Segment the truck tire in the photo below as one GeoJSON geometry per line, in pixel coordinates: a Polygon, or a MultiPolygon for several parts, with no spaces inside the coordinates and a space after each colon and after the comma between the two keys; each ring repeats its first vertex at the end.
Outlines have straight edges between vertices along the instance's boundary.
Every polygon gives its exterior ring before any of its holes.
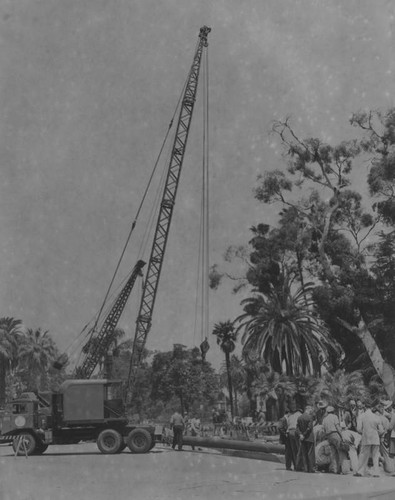
{"type": "Polygon", "coordinates": [[[37,439],[36,448],[34,452],[35,455],[42,455],[47,449],[49,445],[45,443],[44,443],[39,439],[37,439]]]}
{"type": "Polygon", "coordinates": [[[123,441],[121,434],[117,431],[113,429],[105,429],[99,434],[96,442],[99,449],[103,454],[114,454],[119,453],[122,447],[123,441]]]}
{"type": "Polygon", "coordinates": [[[144,429],[133,429],[129,434],[126,441],[129,448],[132,453],[147,453],[151,448],[152,443],[153,439],[149,432],[144,429]]]}
{"type": "Polygon", "coordinates": [[[28,432],[23,432],[25,433],[21,433],[14,438],[12,446],[15,454],[16,452],[18,456],[22,456],[27,455],[29,456],[34,454],[36,450],[37,446],[37,439],[33,434],[28,432]]]}

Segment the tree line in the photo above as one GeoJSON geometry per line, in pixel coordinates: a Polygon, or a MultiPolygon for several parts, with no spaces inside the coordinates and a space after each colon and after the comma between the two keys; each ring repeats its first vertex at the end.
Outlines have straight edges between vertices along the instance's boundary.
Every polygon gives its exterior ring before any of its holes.
{"type": "Polygon", "coordinates": [[[5,401],[13,398],[25,391],[43,391],[55,389],[66,376],[64,372],[55,370],[52,365],[59,353],[55,343],[48,331],[44,331],[40,328],[34,329],[24,327],[21,320],[3,316],[0,320],[0,408],[4,405],[5,401]]]}
{"type": "Polygon", "coordinates": [[[357,138],[332,145],[317,138],[301,138],[289,118],[273,123],[272,132],[283,148],[284,168],[266,169],[257,179],[253,196],[263,204],[278,206],[277,224],[270,225],[265,221],[251,228],[251,238],[247,245],[230,247],[226,252],[224,262],[211,268],[211,287],[217,290],[225,277],[231,275],[224,267],[238,261],[244,264],[244,273],[236,278],[235,292],[242,290],[246,296],[241,302],[243,313],[221,325],[235,338],[241,339],[243,360],[248,364],[261,359],[279,376],[305,376],[321,377],[323,373],[360,372],[365,383],[389,383],[375,373],[380,362],[391,370],[389,380],[393,380],[395,361],[394,323],[395,305],[395,109],[384,111],[357,112],[351,117],[350,124],[357,129],[357,138]]]}

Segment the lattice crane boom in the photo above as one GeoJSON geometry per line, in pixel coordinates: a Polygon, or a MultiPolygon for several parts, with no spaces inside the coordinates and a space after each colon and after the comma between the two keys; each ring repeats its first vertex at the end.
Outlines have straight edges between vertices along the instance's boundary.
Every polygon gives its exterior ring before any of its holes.
{"type": "Polygon", "coordinates": [[[91,377],[101,358],[106,355],[113,340],[113,334],[116,328],[137,278],[142,275],[142,269],[146,263],[140,259],[134,267],[126,283],[120,292],[104,321],[97,335],[92,337],[95,341],[89,345],[86,355],[81,365],[76,368],[76,374],[78,378],[87,379],[91,377]]]}
{"type": "Polygon", "coordinates": [[[171,222],[188,136],[196,97],[200,67],[203,49],[208,46],[207,37],[212,28],[204,26],[200,29],[199,41],[185,88],[180,111],[166,179],[155,231],[139,312],[136,322],[136,327],[128,380],[129,393],[134,380],[136,373],[151,325],[154,306],[171,222]]]}

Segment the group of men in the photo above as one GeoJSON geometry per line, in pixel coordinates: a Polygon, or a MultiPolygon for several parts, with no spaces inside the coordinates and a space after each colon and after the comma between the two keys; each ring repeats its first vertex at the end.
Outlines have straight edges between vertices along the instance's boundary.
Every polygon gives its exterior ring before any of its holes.
{"type": "Polygon", "coordinates": [[[315,408],[308,404],[303,412],[294,405],[287,411],[279,423],[280,440],[285,446],[285,464],[287,469],[312,473],[318,470],[327,470],[332,473],[339,474],[346,474],[352,470],[355,476],[363,476],[367,475],[369,460],[373,464],[372,473],[373,477],[379,477],[380,473],[379,466],[380,459],[386,472],[394,472],[394,463],[393,459],[395,449],[391,449],[391,439],[395,443],[395,413],[392,409],[392,401],[384,401],[372,400],[365,403],[351,399],[347,408],[338,408],[336,412],[334,407],[323,401],[318,402],[315,408]]]}

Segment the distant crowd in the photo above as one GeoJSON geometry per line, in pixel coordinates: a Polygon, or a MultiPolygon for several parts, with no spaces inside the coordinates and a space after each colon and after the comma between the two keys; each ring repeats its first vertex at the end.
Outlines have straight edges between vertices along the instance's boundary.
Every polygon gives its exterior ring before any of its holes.
{"type": "Polygon", "coordinates": [[[285,445],[285,469],[310,473],[319,471],[337,474],[347,474],[352,472],[356,476],[368,476],[370,466],[373,477],[379,477],[382,471],[395,475],[395,411],[392,400],[373,400],[365,401],[350,399],[345,407],[334,407],[322,400],[313,405],[307,405],[303,410],[293,403],[286,408],[284,416],[275,424],[266,422],[264,415],[259,414],[242,422],[238,419],[231,423],[225,412],[213,411],[213,427],[203,427],[200,420],[196,415],[182,415],[177,412],[171,417],[168,440],[174,449],[182,449],[182,439],[184,432],[192,436],[223,435],[230,430],[244,429],[251,434],[255,434],[260,425],[270,434],[278,433],[280,442],[285,445]]]}
{"type": "Polygon", "coordinates": [[[309,405],[305,407],[303,411],[295,405],[290,405],[285,414],[280,420],[278,426],[280,437],[280,442],[285,445],[285,461],[286,469],[311,473],[318,471],[340,474],[347,474],[352,471],[355,476],[364,476],[368,474],[368,467],[372,466],[372,477],[380,477],[381,466],[386,473],[394,473],[395,439],[395,412],[392,401],[388,400],[384,401],[374,400],[363,402],[359,400],[350,399],[346,408],[335,408],[324,401],[319,401],[314,407],[309,405]]]}

